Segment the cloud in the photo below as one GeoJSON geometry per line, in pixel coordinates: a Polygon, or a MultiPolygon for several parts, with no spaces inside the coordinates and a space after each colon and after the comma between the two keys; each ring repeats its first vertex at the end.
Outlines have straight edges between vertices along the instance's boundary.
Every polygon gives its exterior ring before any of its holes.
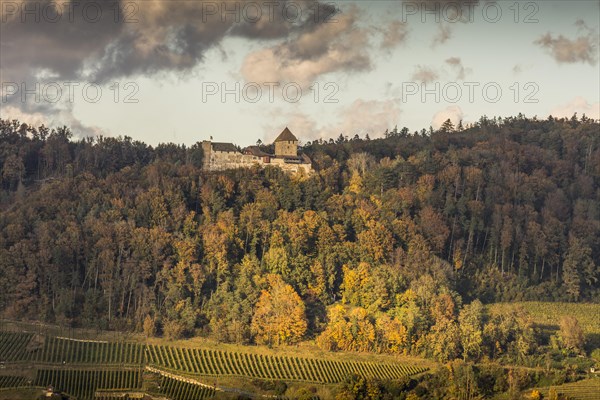
{"type": "Polygon", "coordinates": [[[323,133],[319,127],[317,127],[316,121],[304,113],[296,111],[286,113],[280,110],[271,113],[271,121],[277,120],[265,125],[264,128],[264,134],[263,136],[265,143],[271,143],[279,134],[283,125],[287,126],[294,133],[305,142],[314,140],[320,138],[323,133]],[[283,114],[284,118],[281,118],[283,114]]]}
{"type": "Polygon", "coordinates": [[[534,43],[547,50],[558,63],[588,63],[592,65],[596,65],[598,57],[598,33],[594,30],[588,27],[582,20],[578,20],[575,24],[583,35],[574,39],[570,39],[562,35],[554,36],[549,32],[537,39],[534,43]]]}
{"type": "Polygon", "coordinates": [[[395,99],[385,100],[367,100],[357,99],[351,104],[339,110],[337,114],[337,121],[319,125],[311,116],[299,111],[294,111],[289,113],[273,112],[272,116],[276,122],[265,126],[265,142],[272,141],[281,129],[281,125],[287,125],[290,130],[306,140],[337,138],[340,133],[351,138],[357,133],[362,137],[368,133],[371,138],[381,137],[386,130],[398,124],[400,113],[399,101],[395,99]]]}
{"type": "MultiPolygon", "coordinates": [[[[327,45],[318,42],[317,37],[320,32],[335,30],[336,23],[329,20],[337,13],[335,7],[310,0],[284,0],[277,2],[245,2],[230,0],[216,2],[152,0],[117,0],[113,1],[79,0],[52,1],[48,0],[19,0],[3,3],[1,8],[0,41],[0,72],[3,83],[25,84],[27,88],[54,82],[74,81],[82,85],[89,82],[107,84],[123,78],[144,75],[187,74],[204,61],[205,53],[211,49],[222,49],[221,44],[225,37],[234,36],[257,40],[286,39],[291,36],[303,38],[305,42],[297,45],[308,47],[292,49],[295,58],[309,57],[327,45]],[[256,23],[251,23],[252,13],[244,10],[251,3],[260,16],[256,23]],[[33,10],[34,14],[24,15],[22,10],[33,10]],[[297,16],[293,16],[293,10],[301,10],[297,16]],[[284,12],[288,5],[291,12],[284,12]]],[[[14,98],[2,105],[18,109],[25,115],[56,115],[60,120],[68,121],[85,132],[95,130],[81,124],[64,105],[46,103],[22,102],[14,98]]],[[[343,60],[344,46],[351,49],[356,32],[343,34],[347,41],[341,41],[335,49],[340,53],[338,60],[332,55],[333,65],[336,61],[344,67],[358,66],[360,58],[357,52],[347,60],[343,60]]]]}
{"type": "Polygon", "coordinates": [[[557,118],[571,118],[576,112],[580,118],[584,113],[588,118],[595,119],[600,119],[600,103],[591,104],[580,95],[572,100],[568,103],[557,107],[551,110],[550,115],[557,118]]]}
{"type": "Polygon", "coordinates": [[[442,23],[441,23],[439,24],[438,25],[438,31],[436,35],[435,35],[431,44],[432,48],[445,43],[446,41],[450,39],[452,35],[452,31],[450,27],[450,25],[442,23]]]}
{"type": "Polygon", "coordinates": [[[464,119],[464,114],[462,110],[459,106],[454,105],[446,108],[435,113],[433,117],[431,122],[431,126],[435,129],[439,129],[446,120],[450,119],[454,126],[456,127],[460,121],[464,119]]]}
{"type": "Polygon", "coordinates": [[[250,53],[244,60],[241,70],[242,75],[247,82],[294,82],[305,88],[311,85],[319,76],[334,72],[356,72],[367,71],[372,68],[371,60],[366,51],[369,45],[369,30],[365,28],[360,28],[356,26],[359,14],[358,7],[351,6],[347,12],[338,16],[335,23],[328,23],[320,25],[313,30],[294,35],[282,43],[250,53]]]}
{"type": "MultiPolygon", "coordinates": [[[[334,3],[321,3],[314,0],[287,0],[280,2],[249,2],[241,7],[245,10],[240,13],[245,18],[241,18],[240,22],[233,25],[230,32],[233,35],[254,39],[278,39],[288,36],[290,32],[297,32],[311,30],[324,23],[335,23],[339,10],[334,3]]],[[[233,4],[240,5],[237,1],[233,4]]]]}
{"type": "Polygon", "coordinates": [[[461,1],[451,0],[422,0],[418,1],[410,0],[402,0],[402,20],[410,22],[412,19],[421,23],[435,21],[437,25],[437,31],[431,43],[432,48],[445,43],[452,37],[452,29],[451,24],[460,23],[472,23],[474,19],[475,8],[480,4],[480,0],[465,0],[461,1]]]}
{"type": "Polygon", "coordinates": [[[520,64],[516,64],[513,68],[512,71],[514,75],[517,75],[521,73],[523,69],[523,68],[520,64]]]}
{"type": "Polygon", "coordinates": [[[466,75],[467,74],[472,72],[471,68],[466,68],[463,66],[461,58],[457,57],[451,57],[444,61],[453,68],[456,72],[457,73],[456,78],[458,80],[464,80],[466,75]]]}
{"type": "Polygon", "coordinates": [[[390,50],[405,42],[407,38],[408,34],[408,25],[399,21],[391,21],[385,28],[380,30],[383,36],[380,46],[380,48],[386,50],[390,50]]]}
{"type": "Polygon", "coordinates": [[[426,66],[418,65],[416,69],[411,78],[414,81],[423,83],[427,84],[437,80],[439,76],[437,72],[431,68],[426,66]]]}
{"type": "Polygon", "coordinates": [[[399,117],[401,112],[398,100],[367,100],[357,99],[349,106],[342,109],[339,113],[340,121],[334,129],[337,128],[338,132],[351,137],[358,133],[362,135],[368,133],[373,138],[382,136],[385,130],[390,128],[398,123],[399,117]]]}
{"type": "Polygon", "coordinates": [[[16,120],[20,121],[21,123],[25,123],[31,126],[38,127],[42,125],[50,126],[49,121],[47,117],[41,113],[38,112],[34,113],[27,113],[23,111],[17,107],[11,106],[4,106],[0,108],[0,119],[11,121],[16,120]]]}
{"type": "MultiPolygon", "coordinates": [[[[76,79],[82,74],[85,61],[95,57],[100,57],[104,48],[123,31],[123,25],[114,22],[106,3],[87,1],[79,2],[81,9],[73,8],[80,11],[90,3],[99,8],[99,14],[103,15],[94,24],[83,18],[83,13],[70,12],[59,2],[44,2],[27,0],[19,3],[13,3],[9,6],[3,5],[0,47],[2,58],[1,67],[4,81],[22,82],[35,76],[38,71],[43,70],[51,71],[63,79],[76,79]],[[31,16],[20,13],[22,9],[35,10],[31,16]],[[39,18],[43,11],[50,18],[39,18]],[[51,21],[61,16],[55,23],[51,21]],[[68,19],[72,14],[72,22],[68,19]]],[[[90,10],[89,15],[93,15],[90,10]]]]}
{"type": "Polygon", "coordinates": [[[111,136],[111,133],[99,127],[86,125],[74,116],[73,109],[68,107],[60,109],[55,109],[52,114],[37,112],[31,112],[25,111],[18,107],[11,105],[6,105],[0,108],[0,119],[9,120],[9,121],[16,120],[37,128],[42,125],[49,127],[53,127],[68,126],[76,137],[82,138],[89,136],[96,136],[100,135],[107,136],[111,136]]]}
{"type": "Polygon", "coordinates": [[[42,69],[50,70],[61,79],[82,79],[102,83],[122,77],[173,71],[181,73],[187,72],[203,61],[206,51],[219,45],[226,36],[238,36],[259,40],[286,38],[291,34],[314,31],[323,25],[336,25],[323,20],[336,12],[331,6],[306,0],[288,0],[277,2],[252,2],[256,13],[247,10],[249,3],[231,0],[217,2],[148,0],[119,0],[107,2],[91,0],[52,1],[48,0],[21,0],[21,2],[11,2],[11,7],[2,7],[2,17],[0,49],[2,53],[2,74],[10,81],[24,81],[42,69]],[[21,9],[35,10],[38,20],[30,14],[23,23],[21,9]],[[292,3],[291,9],[299,9],[300,13],[296,18],[283,10],[292,3]],[[256,23],[249,22],[256,17],[256,23]]]}

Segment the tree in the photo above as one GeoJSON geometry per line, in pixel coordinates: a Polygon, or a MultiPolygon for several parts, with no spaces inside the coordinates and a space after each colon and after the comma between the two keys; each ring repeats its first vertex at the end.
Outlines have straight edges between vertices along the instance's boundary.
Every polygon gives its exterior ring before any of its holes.
{"type": "Polygon", "coordinates": [[[274,274],[278,274],[287,278],[290,272],[289,267],[289,258],[284,243],[284,239],[280,231],[276,230],[272,233],[269,249],[264,257],[264,261],[269,272],[274,274]]]}
{"type": "Polygon", "coordinates": [[[362,261],[383,262],[388,258],[392,251],[394,243],[393,237],[391,233],[380,221],[370,220],[366,222],[367,228],[358,234],[358,243],[361,251],[362,261]]]}
{"type": "Polygon", "coordinates": [[[425,337],[421,338],[426,341],[429,349],[429,354],[442,363],[453,359],[459,355],[460,335],[458,326],[455,321],[445,320],[445,321],[437,323],[431,328],[431,332],[425,337]]]}
{"type": "Polygon", "coordinates": [[[164,322],[163,331],[164,335],[166,339],[170,340],[174,340],[182,338],[184,334],[184,329],[183,325],[180,321],[173,319],[168,319],[164,322]]]}
{"type": "Polygon", "coordinates": [[[472,365],[459,360],[456,360],[447,364],[447,367],[449,371],[448,394],[454,399],[463,399],[467,400],[481,398],[478,395],[478,387],[475,372],[472,365]]]}
{"type": "Polygon", "coordinates": [[[146,337],[152,337],[154,336],[156,332],[156,328],[154,319],[148,314],[145,318],[143,324],[143,330],[146,337]]]}
{"type": "Polygon", "coordinates": [[[379,383],[375,380],[366,378],[356,373],[352,373],[346,377],[346,378],[342,383],[338,393],[337,392],[336,400],[377,400],[383,398],[379,383]]]}
{"type": "Polygon", "coordinates": [[[563,282],[567,294],[570,300],[578,301],[581,295],[581,291],[584,284],[591,286],[597,281],[595,264],[591,256],[591,249],[587,246],[579,239],[572,235],[569,237],[569,247],[563,263],[563,282]]]}
{"type": "Polygon", "coordinates": [[[326,329],[316,338],[316,344],[321,348],[327,351],[334,351],[346,348],[346,344],[348,341],[345,336],[347,335],[346,328],[347,322],[345,318],[345,310],[343,306],[339,304],[335,304],[328,311],[328,323],[326,329]]]}
{"type": "Polygon", "coordinates": [[[479,300],[475,300],[470,304],[464,307],[460,312],[458,320],[460,327],[461,344],[463,349],[463,360],[473,359],[477,360],[480,356],[482,351],[483,337],[483,305],[479,300]]]}
{"type": "Polygon", "coordinates": [[[427,239],[432,249],[440,255],[444,249],[444,246],[450,232],[445,223],[442,216],[438,213],[430,206],[425,206],[420,213],[420,224],[419,224],[424,235],[427,239]]]}
{"type": "Polygon", "coordinates": [[[560,340],[562,344],[566,349],[578,351],[582,351],[585,343],[585,339],[583,331],[580,325],[578,319],[570,315],[566,315],[561,317],[559,325],[560,326],[559,335],[560,340]]]}
{"type": "Polygon", "coordinates": [[[389,304],[388,293],[386,286],[386,279],[382,275],[381,268],[374,268],[366,262],[361,262],[357,267],[353,269],[343,266],[344,277],[342,286],[343,286],[342,302],[351,304],[357,306],[361,306],[370,310],[386,309],[389,304]]]}
{"type": "Polygon", "coordinates": [[[441,125],[440,130],[442,132],[454,132],[455,130],[454,126],[451,120],[449,119],[448,119],[441,125]]]}
{"type": "Polygon", "coordinates": [[[393,353],[399,353],[406,348],[408,335],[407,330],[398,319],[392,319],[388,314],[382,314],[376,321],[376,329],[378,345],[380,350],[381,351],[393,353]]]}
{"type": "Polygon", "coordinates": [[[263,290],[256,306],[251,325],[252,332],[254,333],[256,342],[262,344],[274,345],[287,344],[291,344],[301,340],[307,329],[307,323],[305,315],[305,305],[301,299],[291,286],[285,283],[280,275],[270,274],[267,278],[269,285],[269,290],[263,290]]]}

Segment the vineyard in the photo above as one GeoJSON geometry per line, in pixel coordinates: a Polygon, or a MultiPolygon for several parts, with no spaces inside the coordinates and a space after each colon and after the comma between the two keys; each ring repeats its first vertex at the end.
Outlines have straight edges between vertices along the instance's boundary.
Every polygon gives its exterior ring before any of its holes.
{"type": "Polygon", "coordinates": [[[163,376],[161,379],[160,390],[159,390],[161,394],[173,400],[202,400],[212,398],[215,392],[214,389],[188,382],[163,376]]]}
{"type": "Polygon", "coordinates": [[[140,389],[142,383],[140,370],[91,370],[69,369],[39,369],[34,384],[41,387],[53,386],[55,390],[59,390],[74,396],[81,400],[93,399],[97,389],[114,389],[118,390],[133,389],[140,389]]]}
{"type": "Polygon", "coordinates": [[[25,350],[27,345],[31,340],[34,334],[8,332],[0,331],[0,361],[15,361],[22,360],[26,358],[25,350]]]}
{"type": "MultiPolygon", "coordinates": [[[[569,399],[578,400],[598,400],[600,397],[600,378],[594,378],[590,379],[587,379],[576,382],[564,384],[559,386],[554,386],[554,388],[558,394],[568,396],[569,399]]],[[[549,392],[550,388],[542,388],[538,390],[545,398],[549,398],[549,392]]]]}
{"type": "Polygon", "coordinates": [[[301,381],[315,383],[339,383],[350,374],[355,373],[368,377],[377,377],[383,379],[394,379],[423,372],[424,368],[399,364],[390,364],[366,362],[345,362],[296,357],[260,355],[251,353],[231,352],[215,350],[195,349],[156,345],[148,345],[146,349],[148,363],[183,372],[196,375],[246,377],[262,379],[296,381],[301,381]]]}
{"type": "Polygon", "coordinates": [[[175,400],[193,399],[202,400],[214,397],[215,389],[188,377],[208,378],[219,377],[305,382],[315,384],[333,384],[341,382],[349,375],[355,373],[368,377],[377,377],[383,379],[394,379],[423,372],[427,368],[397,363],[345,361],[278,355],[269,355],[240,351],[229,351],[123,342],[93,341],[47,336],[24,332],[0,332],[0,360],[4,365],[15,368],[24,363],[31,364],[35,372],[35,379],[30,380],[21,376],[0,375],[0,388],[9,388],[30,386],[45,387],[50,385],[81,400],[93,399],[96,392],[105,393],[110,399],[121,392],[142,393],[145,379],[142,372],[145,368],[158,379],[156,387],[159,395],[175,400]]]}
{"type": "Polygon", "coordinates": [[[0,375],[0,388],[10,388],[27,386],[28,382],[26,378],[18,376],[10,376],[0,375]]]}
{"type": "Polygon", "coordinates": [[[108,342],[75,340],[64,338],[47,337],[43,347],[33,358],[34,362],[55,363],[84,364],[88,363],[114,365],[139,365],[143,364],[143,352],[144,346],[141,344],[121,342],[108,342]]]}

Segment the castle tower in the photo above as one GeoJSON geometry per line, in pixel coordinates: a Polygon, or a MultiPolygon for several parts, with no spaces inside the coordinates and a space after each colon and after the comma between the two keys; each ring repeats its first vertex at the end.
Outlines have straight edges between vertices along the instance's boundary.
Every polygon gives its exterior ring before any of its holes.
{"type": "Polygon", "coordinates": [[[298,153],[297,152],[298,143],[298,139],[292,134],[290,130],[286,127],[276,139],[274,143],[275,147],[275,157],[297,157],[298,153]]]}
{"type": "Polygon", "coordinates": [[[211,141],[204,140],[203,142],[202,140],[203,160],[203,168],[208,170],[209,168],[210,170],[211,163],[212,149],[212,145],[211,141]]]}

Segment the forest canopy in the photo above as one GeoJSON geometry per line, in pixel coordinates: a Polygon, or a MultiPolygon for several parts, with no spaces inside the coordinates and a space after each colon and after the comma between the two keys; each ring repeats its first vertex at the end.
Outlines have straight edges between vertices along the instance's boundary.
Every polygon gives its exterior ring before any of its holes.
{"type": "MultiPolygon", "coordinates": [[[[408,129],[386,131],[382,139],[340,136],[337,140],[308,142],[302,149],[312,160],[315,172],[309,176],[287,174],[274,167],[208,172],[202,170],[202,147],[164,144],[153,147],[127,137],[74,138],[70,128],[48,129],[0,119],[0,311],[4,317],[40,319],[75,326],[139,330],[173,337],[200,334],[231,342],[289,343],[313,337],[322,348],[395,352],[421,350],[441,360],[457,357],[473,358],[503,350],[487,346],[481,335],[502,343],[502,332],[492,330],[493,315],[484,317],[481,303],[520,300],[600,301],[598,265],[600,260],[600,124],[587,118],[537,120],[519,117],[482,119],[467,128],[445,124],[441,129],[409,133],[408,129]],[[277,314],[289,319],[287,332],[278,332],[277,314]]],[[[520,345],[528,347],[528,319],[516,313],[502,328],[521,338],[520,345]]],[[[525,347],[514,351],[528,353],[525,347]]]]}

